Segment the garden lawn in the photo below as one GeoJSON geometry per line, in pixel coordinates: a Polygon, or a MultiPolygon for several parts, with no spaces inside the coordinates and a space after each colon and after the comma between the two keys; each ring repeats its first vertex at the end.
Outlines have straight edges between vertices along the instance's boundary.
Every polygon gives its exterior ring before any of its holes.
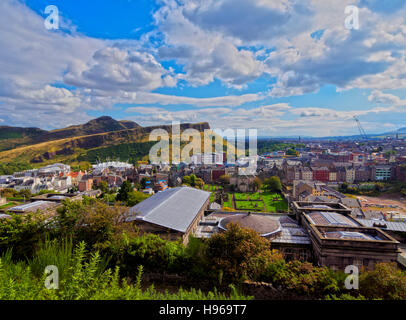
{"type": "Polygon", "coordinates": [[[263,211],[264,207],[264,203],[261,201],[236,201],[236,209],[239,210],[248,210],[263,211]]]}
{"type": "Polygon", "coordinates": [[[261,194],[264,201],[266,207],[266,211],[273,212],[283,211],[287,211],[288,207],[286,202],[280,194],[276,193],[265,192],[261,194]]]}
{"type": "Polygon", "coordinates": [[[226,195],[228,196],[228,200],[224,202],[223,203],[223,208],[228,208],[233,209],[233,205],[232,196],[231,194],[226,195]]]}
{"type": "Polygon", "coordinates": [[[247,194],[245,193],[234,193],[234,196],[236,201],[241,200],[248,200],[247,198],[247,194]]]}

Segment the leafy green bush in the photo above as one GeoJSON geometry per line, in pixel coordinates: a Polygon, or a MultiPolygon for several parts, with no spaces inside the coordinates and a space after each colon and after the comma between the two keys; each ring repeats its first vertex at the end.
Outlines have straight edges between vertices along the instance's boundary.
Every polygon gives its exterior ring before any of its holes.
{"type": "Polygon", "coordinates": [[[254,280],[265,271],[267,265],[276,260],[282,259],[282,256],[276,252],[271,252],[269,241],[262,237],[256,232],[250,229],[241,228],[238,224],[231,223],[227,225],[227,232],[213,235],[208,241],[207,255],[208,262],[212,270],[221,274],[226,281],[239,282],[246,279],[250,279],[254,280]]]}
{"type": "Polygon", "coordinates": [[[128,247],[122,258],[122,267],[127,275],[134,272],[135,266],[142,265],[149,270],[160,271],[181,271],[183,263],[185,249],[181,241],[173,242],[164,240],[158,236],[153,234],[149,234],[140,236],[130,239],[128,247]]]}
{"type": "Polygon", "coordinates": [[[403,271],[397,268],[396,263],[377,263],[373,271],[365,271],[360,274],[359,283],[360,293],[364,296],[370,299],[406,300],[406,273],[403,271]]]}
{"type": "Polygon", "coordinates": [[[9,248],[13,248],[13,256],[17,259],[23,259],[32,257],[39,242],[44,240],[47,230],[47,224],[44,218],[38,215],[31,214],[21,215],[10,213],[11,219],[0,219],[0,254],[5,253],[9,248]]]}
{"type": "Polygon", "coordinates": [[[341,290],[340,283],[344,284],[344,280],[341,274],[334,272],[326,267],[315,267],[311,264],[307,262],[293,261],[286,263],[282,258],[268,265],[265,272],[260,277],[261,280],[271,283],[276,287],[294,291],[297,295],[323,297],[329,294],[335,294],[341,290]]]}
{"type": "MultiPolygon", "coordinates": [[[[69,262],[69,266],[60,277],[59,289],[46,289],[44,285],[45,274],[41,277],[35,276],[30,267],[23,262],[13,263],[9,252],[0,258],[0,300],[7,300],[89,300],[114,300],[118,299],[139,300],[151,299],[156,300],[176,300],[181,299],[202,300],[211,299],[215,300],[230,299],[234,300],[251,299],[240,294],[232,287],[229,297],[216,291],[207,293],[203,293],[199,290],[192,289],[188,291],[181,289],[176,293],[158,292],[152,286],[145,290],[141,289],[141,283],[143,268],[140,266],[134,283],[130,284],[119,276],[119,268],[105,270],[100,255],[96,251],[87,261],[85,245],[82,241],[75,249],[69,262]]],[[[45,261],[42,256],[46,251],[39,250],[39,261],[45,261]]]]}

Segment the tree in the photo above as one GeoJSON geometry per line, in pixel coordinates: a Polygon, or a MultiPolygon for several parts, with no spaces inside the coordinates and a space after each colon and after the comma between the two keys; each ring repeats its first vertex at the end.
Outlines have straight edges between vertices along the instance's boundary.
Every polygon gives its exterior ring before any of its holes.
{"type": "Polygon", "coordinates": [[[218,179],[219,183],[223,186],[228,185],[230,182],[230,176],[228,175],[221,175],[218,179]]]}
{"type": "Polygon", "coordinates": [[[252,189],[255,191],[259,190],[262,184],[262,182],[257,176],[252,183],[252,189]]]}
{"type": "Polygon", "coordinates": [[[240,281],[246,279],[255,279],[264,272],[267,266],[272,262],[283,257],[279,254],[271,251],[269,241],[261,236],[253,230],[242,228],[237,224],[232,223],[227,225],[227,230],[226,232],[213,235],[208,241],[207,257],[209,264],[216,271],[222,274],[224,279],[231,281],[240,281]]]}
{"type": "Polygon", "coordinates": [[[26,189],[24,189],[20,191],[19,194],[20,196],[26,198],[24,199],[28,199],[31,198],[32,194],[30,190],[26,189]]]}
{"type": "Polygon", "coordinates": [[[131,235],[135,237],[137,230],[132,222],[126,222],[125,219],[128,208],[120,206],[109,206],[101,201],[92,199],[94,201],[65,201],[62,207],[58,208],[55,220],[55,226],[52,230],[57,238],[63,238],[72,236],[75,242],[84,241],[94,249],[102,250],[115,248],[121,241],[131,235]]]}
{"type": "Polygon", "coordinates": [[[13,257],[17,260],[22,260],[32,256],[35,251],[38,242],[44,239],[47,232],[47,228],[45,220],[45,217],[38,214],[34,214],[30,213],[25,215],[21,215],[12,213],[7,213],[12,217],[9,219],[0,219],[0,258],[8,249],[12,249],[13,257]]]}
{"type": "Polygon", "coordinates": [[[196,183],[197,178],[195,174],[191,174],[190,176],[184,176],[183,179],[183,183],[187,184],[193,187],[197,184],[196,183]]]}
{"type": "Polygon", "coordinates": [[[203,180],[204,179],[198,178],[197,178],[195,182],[195,186],[201,189],[204,185],[205,184],[203,180]]]}
{"type": "Polygon", "coordinates": [[[126,204],[131,207],[136,205],[149,197],[149,195],[142,192],[137,191],[133,191],[128,194],[128,198],[126,204]]]}
{"type": "Polygon", "coordinates": [[[109,189],[108,183],[106,181],[102,181],[98,184],[98,188],[104,193],[107,193],[109,189]]]}
{"type": "Polygon", "coordinates": [[[286,151],[286,155],[293,156],[298,156],[298,152],[293,148],[291,148],[286,151]]]}
{"type": "Polygon", "coordinates": [[[126,180],[126,182],[125,180],[120,188],[116,198],[118,201],[127,202],[128,200],[128,196],[130,192],[133,192],[133,188],[131,183],[130,182],[126,180]]]}
{"type": "Polygon", "coordinates": [[[264,180],[264,186],[267,191],[274,192],[281,192],[282,188],[282,185],[279,177],[275,176],[273,176],[264,180]]]}
{"type": "Polygon", "coordinates": [[[377,263],[373,271],[366,271],[361,273],[359,283],[360,293],[367,298],[372,299],[406,300],[406,274],[396,267],[396,263],[377,263]]]}
{"type": "Polygon", "coordinates": [[[313,298],[321,298],[326,296],[326,295],[339,293],[340,288],[340,284],[344,282],[346,275],[343,273],[336,273],[324,266],[322,267],[316,267],[308,262],[303,262],[296,260],[285,262],[282,258],[268,265],[265,272],[261,276],[260,280],[273,284],[273,286],[294,291],[297,295],[310,297],[313,298]]]}
{"type": "Polygon", "coordinates": [[[145,177],[143,177],[140,182],[142,190],[143,189],[147,188],[146,187],[147,182],[151,180],[150,179],[145,177]]]}

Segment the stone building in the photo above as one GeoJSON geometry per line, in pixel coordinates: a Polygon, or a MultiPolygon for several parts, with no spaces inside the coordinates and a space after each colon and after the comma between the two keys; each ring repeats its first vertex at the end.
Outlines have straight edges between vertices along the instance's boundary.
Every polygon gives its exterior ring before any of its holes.
{"type": "Polygon", "coordinates": [[[293,211],[301,225],[307,230],[312,244],[312,248],[314,259],[314,263],[321,266],[327,266],[333,269],[338,269],[342,270],[349,265],[356,265],[359,267],[365,267],[373,269],[376,263],[383,262],[397,262],[399,253],[399,242],[379,228],[365,227],[359,222],[350,216],[352,210],[340,203],[331,203],[293,202],[293,211]]]}
{"type": "Polygon", "coordinates": [[[208,208],[210,201],[210,193],[205,191],[187,187],[176,187],[178,188],[167,189],[152,196],[131,208],[125,221],[135,221],[137,225],[143,233],[154,233],[167,240],[174,240],[182,239],[183,243],[187,244],[189,237],[196,229],[198,224],[203,217],[206,209],[208,208]]]}

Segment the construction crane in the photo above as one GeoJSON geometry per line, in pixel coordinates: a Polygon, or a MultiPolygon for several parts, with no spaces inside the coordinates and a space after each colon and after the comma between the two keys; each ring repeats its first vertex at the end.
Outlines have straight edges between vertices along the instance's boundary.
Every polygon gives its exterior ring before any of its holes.
{"type": "Polygon", "coordinates": [[[357,124],[360,134],[360,136],[363,138],[361,139],[366,139],[367,141],[368,137],[359,120],[356,116],[353,116],[353,117],[357,124]]]}

